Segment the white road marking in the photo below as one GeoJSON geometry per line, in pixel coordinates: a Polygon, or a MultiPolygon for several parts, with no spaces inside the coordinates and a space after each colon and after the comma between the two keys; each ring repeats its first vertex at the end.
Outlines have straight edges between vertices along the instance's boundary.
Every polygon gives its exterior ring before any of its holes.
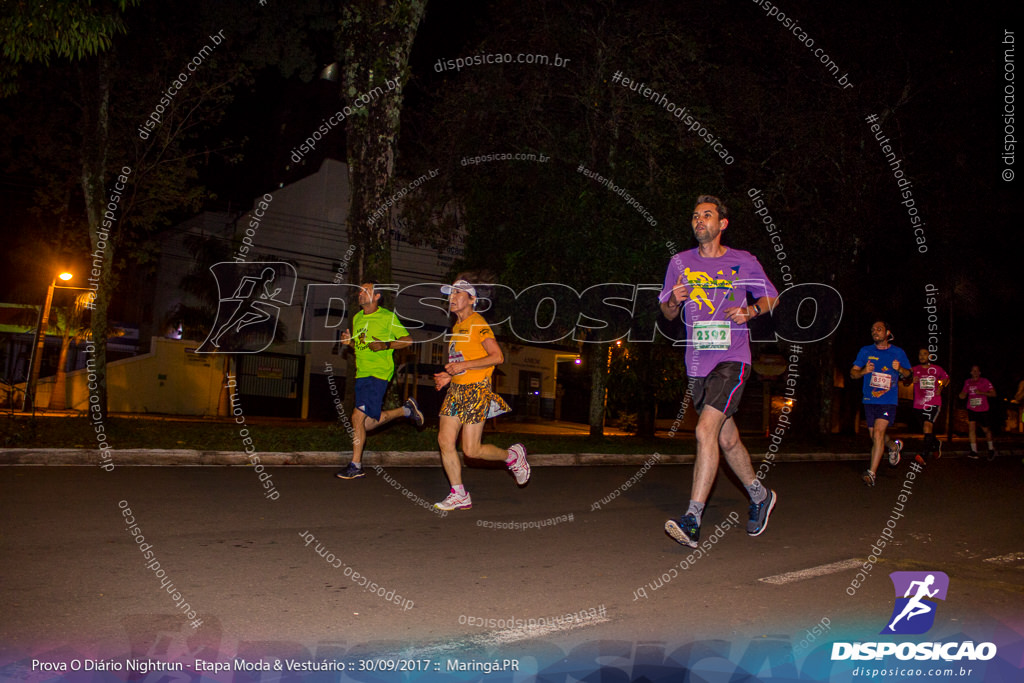
{"type": "Polygon", "coordinates": [[[1017,552],[1013,553],[1009,553],[1004,555],[984,559],[985,562],[996,563],[1010,563],[1024,560],[1024,552],[1017,552]]]}
{"type": "Polygon", "coordinates": [[[470,639],[479,644],[494,647],[522,640],[533,639],[553,633],[572,630],[611,621],[607,616],[598,615],[592,617],[588,616],[571,621],[561,625],[557,623],[542,624],[502,630],[485,633],[470,639]]]}
{"type": "Polygon", "coordinates": [[[560,624],[553,619],[545,619],[548,623],[531,625],[485,632],[479,635],[462,638],[440,645],[423,648],[406,650],[393,655],[406,658],[439,658],[450,653],[457,653],[469,650],[495,648],[519,641],[533,639],[554,633],[578,629],[612,621],[604,613],[603,609],[596,616],[577,617],[560,624]]]}
{"type": "Polygon", "coordinates": [[[863,565],[864,560],[855,558],[849,559],[829,564],[763,578],[758,580],[761,582],[778,585],[786,584],[844,571],[850,569],[863,565]]]}

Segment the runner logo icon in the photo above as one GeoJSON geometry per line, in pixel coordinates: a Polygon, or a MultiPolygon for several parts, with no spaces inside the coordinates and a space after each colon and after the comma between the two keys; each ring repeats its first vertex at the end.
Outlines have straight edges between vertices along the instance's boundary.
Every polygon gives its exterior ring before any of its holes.
{"type": "Polygon", "coordinates": [[[880,634],[901,634],[905,635],[925,633],[933,627],[938,600],[946,600],[949,583],[949,576],[943,572],[935,571],[918,572],[905,571],[891,573],[890,577],[893,583],[896,597],[894,609],[887,625],[880,634]]]}
{"type": "Polygon", "coordinates": [[[209,267],[218,286],[219,298],[217,314],[208,337],[197,349],[197,353],[258,353],[269,347],[275,340],[281,308],[292,304],[297,276],[294,266],[285,262],[221,262],[209,267]]]}

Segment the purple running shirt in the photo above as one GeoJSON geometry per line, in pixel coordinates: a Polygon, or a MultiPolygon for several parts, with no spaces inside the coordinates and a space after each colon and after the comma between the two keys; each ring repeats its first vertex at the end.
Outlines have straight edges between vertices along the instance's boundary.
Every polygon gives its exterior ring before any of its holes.
{"type": "Polygon", "coordinates": [[[748,327],[744,324],[738,324],[725,317],[725,309],[746,305],[748,291],[756,300],[764,296],[777,297],[778,293],[756,258],[748,252],[731,248],[721,257],[707,258],[700,256],[698,248],[674,254],[668,266],[663,289],[659,296],[660,303],[668,301],[678,276],[682,274],[689,291],[689,299],[685,301],[681,312],[687,333],[685,357],[687,375],[695,377],[706,377],[720,362],[735,361],[749,364],[751,360],[748,327]]]}

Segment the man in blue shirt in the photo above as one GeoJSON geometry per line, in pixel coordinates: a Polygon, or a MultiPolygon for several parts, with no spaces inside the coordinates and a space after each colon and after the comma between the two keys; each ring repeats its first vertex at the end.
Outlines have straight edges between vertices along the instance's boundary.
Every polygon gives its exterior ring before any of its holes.
{"type": "Polygon", "coordinates": [[[873,442],[870,468],[862,475],[866,485],[874,486],[884,447],[888,447],[889,463],[892,467],[899,463],[902,444],[899,440],[893,441],[886,436],[887,427],[895,422],[898,399],[898,380],[911,375],[910,362],[902,349],[889,343],[894,337],[885,321],[876,321],[871,327],[872,344],[861,348],[850,372],[851,379],[863,379],[863,398],[866,420],[873,442]]]}

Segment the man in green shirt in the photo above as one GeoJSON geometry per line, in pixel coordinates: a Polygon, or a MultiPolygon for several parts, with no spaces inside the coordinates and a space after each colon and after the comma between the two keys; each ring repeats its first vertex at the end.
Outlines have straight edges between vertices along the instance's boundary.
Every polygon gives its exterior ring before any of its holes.
{"type": "Polygon", "coordinates": [[[414,398],[409,398],[401,408],[382,411],[383,401],[387,387],[394,374],[393,350],[409,347],[414,341],[395,314],[379,305],[380,293],[375,291],[376,283],[368,282],[362,285],[358,300],[362,310],[354,315],[352,332],[346,329],[341,340],[343,344],[353,346],[356,355],[355,406],[351,419],[353,431],[353,455],[348,467],[335,473],[338,478],[353,479],[365,476],[361,464],[367,431],[399,417],[409,417],[419,428],[425,420],[414,398]]]}

